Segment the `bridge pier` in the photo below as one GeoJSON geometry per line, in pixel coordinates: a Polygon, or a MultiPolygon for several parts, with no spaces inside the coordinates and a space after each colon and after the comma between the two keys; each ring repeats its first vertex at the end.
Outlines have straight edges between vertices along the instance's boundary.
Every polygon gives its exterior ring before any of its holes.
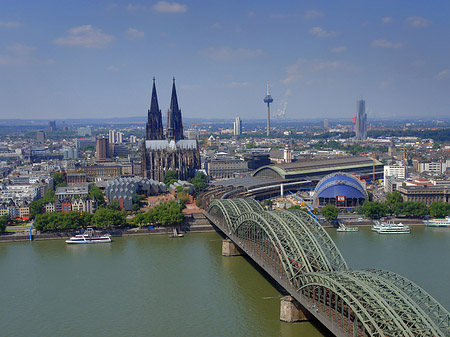
{"type": "Polygon", "coordinates": [[[222,256],[240,256],[245,254],[242,250],[229,239],[224,239],[222,243],[222,256]]]}
{"type": "Polygon", "coordinates": [[[311,314],[296,300],[290,296],[285,296],[281,298],[280,317],[280,321],[286,322],[290,323],[297,322],[307,321],[311,319],[311,314]]]}

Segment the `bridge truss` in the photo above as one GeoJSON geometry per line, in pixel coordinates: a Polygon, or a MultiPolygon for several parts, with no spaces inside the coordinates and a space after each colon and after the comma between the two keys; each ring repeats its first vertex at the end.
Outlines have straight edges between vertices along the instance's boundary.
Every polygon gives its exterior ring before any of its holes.
{"type": "Polygon", "coordinates": [[[209,204],[207,216],[229,237],[308,310],[337,336],[430,336],[450,337],[450,313],[430,295],[414,283],[395,273],[383,270],[350,270],[338,249],[330,237],[314,217],[300,210],[265,211],[258,202],[252,199],[215,199],[209,204]]]}

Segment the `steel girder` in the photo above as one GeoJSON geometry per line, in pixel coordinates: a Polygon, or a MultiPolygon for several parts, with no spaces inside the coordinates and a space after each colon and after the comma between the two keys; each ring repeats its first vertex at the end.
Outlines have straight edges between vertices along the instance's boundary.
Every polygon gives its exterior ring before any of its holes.
{"type": "Polygon", "coordinates": [[[369,269],[367,271],[379,277],[384,278],[387,282],[401,291],[403,296],[407,297],[409,301],[422,311],[422,316],[430,320],[442,331],[444,336],[450,336],[450,313],[428,293],[416,284],[402,276],[393,272],[382,270],[369,269]]]}
{"type": "Polygon", "coordinates": [[[297,209],[293,210],[287,210],[300,219],[307,227],[309,231],[313,234],[320,246],[327,260],[331,267],[331,270],[347,270],[350,268],[348,266],[334,242],[328,234],[315,218],[309,214],[300,210],[297,209]]]}
{"type": "MultiPolygon", "coordinates": [[[[302,284],[297,290],[301,292],[309,287],[318,287],[322,289],[328,289],[335,293],[353,312],[359,322],[370,336],[449,336],[448,325],[443,324],[445,309],[434,300],[435,304],[440,307],[440,327],[433,319],[433,315],[426,312],[411,298],[415,293],[407,294],[401,283],[397,285],[393,282],[389,272],[378,270],[357,270],[326,273],[322,272],[298,275],[297,283],[302,284]]],[[[447,311],[447,320],[449,315],[447,311]]]]}
{"type": "Polygon", "coordinates": [[[283,219],[287,226],[289,228],[295,233],[300,246],[302,246],[307,256],[310,267],[309,270],[314,271],[326,271],[341,270],[339,269],[334,269],[327,257],[321,244],[322,242],[316,238],[315,233],[311,231],[304,218],[295,215],[294,213],[286,211],[275,211],[274,214],[283,219]]]}

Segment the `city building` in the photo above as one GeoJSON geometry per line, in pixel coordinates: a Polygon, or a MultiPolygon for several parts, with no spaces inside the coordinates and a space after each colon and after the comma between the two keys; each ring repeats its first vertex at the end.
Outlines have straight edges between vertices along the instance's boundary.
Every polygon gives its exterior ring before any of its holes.
{"type": "Polygon", "coordinates": [[[449,161],[443,162],[418,162],[414,163],[416,170],[420,173],[427,172],[435,174],[443,174],[450,165],[450,159],[449,161]]]}
{"type": "Polygon", "coordinates": [[[406,179],[406,175],[407,171],[405,166],[397,165],[385,165],[383,171],[384,171],[383,176],[384,186],[385,192],[391,192],[395,190],[398,184],[398,181],[403,181],[406,179]],[[389,177],[394,178],[392,179],[388,179],[389,177]]]}
{"type": "Polygon", "coordinates": [[[356,207],[363,204],[368,197],[365,187],[358,178],[350,174],[342,172],[336,172],[323,177],[316,186],[313,196],[313,207],[322,207],[328,204],[332,204],[341,208],[349,208],[356,207]]]}
{"type": "Polygon", "coordinates": [[[450,182],[446,182],[449,184],[437,184],[435,185],[431,184],[427,184],[411,186],[399,186],[396,190],[402,194],[403,201],[420,201],[424,203],[429,206],[432,202],[437,201],[441,201],[449,204],[450,198],[450,182]]]}
{"type": "Polygon", "coordinates": [[[329,121],[328,119],[324,119],[323,122],[323,128],[326,130],[330,129],[329,128],[329,121]]]}
{"type": "Polygon", "coordinates": [[[38,143],[45,143],[45,132],[43,131],[37,131],[36,134],[36,139],[38,143]]]}
{"type": "Polygon", "coordinates": [[[86,181],[91,182],[107,180],[118,177],[121,177],[122,173],[122,169],[120,165],[93,165],[85,167],[86,175],[86,181]]]}
{"type": "Polygon", "coordinates": [[[56,121],[49,121],[49,130],[53,132],[57,130],[56,125],[56,121]]]}
{"type": "Polygon", "coordinates": [[[284,152],[283,150],[284,163],[288,163],[286,164],[292,163],[292,152],[288,144],[285,147],[284,152]]]}
{"type": "Polygon", "coordinates": [[[240,117],[236,117],[234,124],[233,131],[234,136],[238,136],[242,134],[242,127],[240,117]]]}
{"type": "Polygon", "coordinates": [[[107,138],[98,138],[96,144],[96,155],[97,161],[105,161],[110,157],[108,152],[109,148],[109,142],[107,138]]]}
{"type": "Polygon", "coordinates": [[[214,179],[218,179],[233,178],[243,173],[248,171],[248,161],[242,160],[229,156],[217,156],[216,158],[212,158],[205,161],[204,167],[210,177],[214,179]]]}
{"type": "Polygon", "coordinates": [[[106,182],[105,191],[105,195],[109,203],[116,201],[121,209],[131,210],[133,202],[133,195],[141,195],[142,194],[147,196],[165,193],[167,189],[165,184],[154,180],[143,178],[134,177],[132,178],[120,178],[112,180],[106,182]]]}
{"type": "Polygon", "coordinates": [[[195,171],[200,168],[200,157],[197,140],[184,139],[181,110],[179,109],[175,84],[175,79],[173,79],[172,93],[170,105],[167,115],[167,126],[165,138],[163,134],[163,128],[161,112],[159,108],[156,91],[155,80],[153,78],[153,84],[151,101],[151,105],[148,111],[148,118],[146,126],[146,138],[142,146],[142,173],[144,177],[159,181],[163,181],[165,172],[172,170],[177,172],[178,179],[185,180],[195,175],[195,171]]]}
{"type": "Polygon", "coordinates": [[[91,137],[92,135],[92,128],[88,127],[79,127],[77,131],[77,135],[83,137],[91,137]]]}
{"type": "Polygon", "coordinates": [[[63,152],[64,159],[77,159],[79,158],[79,154],[78,150],[71,147],[64,146],[62,150],[63,152]]]}
{"type": "Polygon", "coordinates": [[[89,194],[89,188],[87,184],[83,184],[85,185],[78,185],[62,187],[57,187],[55,193],[56,198],[62,200],[67,198],[71,198],[77,196],[85,196],[89,194]]]}
{"type": "Polygon", "coordinates": [[[366,140],[367,138],[367,115],[365,109],[365,102],[362,98],[361,100],[357,101],[357,105],[356,126],[356,139],[359,140],[366,140]]]}

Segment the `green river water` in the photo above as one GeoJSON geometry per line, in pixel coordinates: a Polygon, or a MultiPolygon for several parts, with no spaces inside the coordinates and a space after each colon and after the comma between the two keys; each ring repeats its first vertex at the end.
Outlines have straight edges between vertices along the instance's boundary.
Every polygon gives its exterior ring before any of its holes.
{"type": "MultiPolygon", "coordinates": [[[[325,336],[327,331],[309,323],[288,324],[279,321],[280,293],[258,270],[243,257],[221,257],[221,236],[216,233],[198,233],[175,239],[157,235],[117,238],[110,244],[84,245],[66,245],[63,240],[0,244],[0,336],[306,336],[325,336]]],[[[397,272],[419,284],[448,309],[450,305],[450,229],[414,227],[410,235],[379,235],[365,228],[356,233],[336,233],[333,229],[328,230],[351,268],[382,268],[397,272]]]]}

